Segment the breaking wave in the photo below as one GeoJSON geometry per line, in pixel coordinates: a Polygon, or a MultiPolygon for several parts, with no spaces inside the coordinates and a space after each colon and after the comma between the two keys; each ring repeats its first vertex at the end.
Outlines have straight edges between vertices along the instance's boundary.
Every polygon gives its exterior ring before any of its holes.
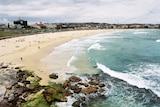
{"type": "MultiPolygon", "coordinates": [[[[140,72],[141,71],[142,71],[142,69],[141,67],[140,69],[139,67],[139,73],[135,73],[134,74],[134,70],[133,72],[125,73],[119,72],[112,70],[104,65],[99,63],[97,63],[97,68],[101,70],[105,73],[111,76],[122,80],[125,81],[131,85],[136,86],[139,88],[151,89],[154,93],[160,97],[160,88],[157,87],[160,87],[160,86],[157,82],[157,80],[160,81],[160,72],[158,72],[160,69],[160,67],[158,67],[155,65],[147,65],[148,68],[144,69],[143,70],[146,70],[144,71],[146,72],[140,72]],[[154,72],[153,74],[152,70],[156,70],[157,68],[157,72],[154,72]],[[153,80],[156,79],[155,81],[153,80]]],[[[138,71],[138,69],[134,69],[135,71],[136,72],[138,71]]]]}

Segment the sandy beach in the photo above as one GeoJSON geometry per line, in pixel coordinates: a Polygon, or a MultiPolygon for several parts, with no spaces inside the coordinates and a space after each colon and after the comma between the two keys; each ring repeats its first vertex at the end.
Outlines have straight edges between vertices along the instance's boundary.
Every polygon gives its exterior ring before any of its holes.
{"type": "Polygon", "coordinates": [[[111,29],[113,30],[91,30],[73,31],[58,32],[52,33],[40,34],[25,36],[13,38],[8,39],[0,40],[0,63],[10,63],[14,66],[24,66],[26,70],[27,69],[32,70],[36,73],[35,74],[42,78],[41,83],[42,85],[46,85],[50,79],[49,80],[48,74],[49,76],[48,72],[44,71],[45,65],[45,64],[41,62],[41,59],[45,57],[54,50],[55,47],[66,42],[76,38],[84,37],[102,33],[109,32],[114,32],[115,30],[111,29]]]}

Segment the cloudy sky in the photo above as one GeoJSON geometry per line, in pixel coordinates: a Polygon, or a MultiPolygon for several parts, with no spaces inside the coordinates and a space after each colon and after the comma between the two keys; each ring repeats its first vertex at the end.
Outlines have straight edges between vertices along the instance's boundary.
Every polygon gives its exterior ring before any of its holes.
{"type": "Polygon", "coordinates": [[[0,0],[0,23],[10,23],[14,20],[16,20],[20,17],[21,19],[28,20],[29,23],[32,23],[41,21],[47,23],[54,22],[52,23],[65,22],[95,22],[116,23],[160,23],[160,0],[0,0]]]}

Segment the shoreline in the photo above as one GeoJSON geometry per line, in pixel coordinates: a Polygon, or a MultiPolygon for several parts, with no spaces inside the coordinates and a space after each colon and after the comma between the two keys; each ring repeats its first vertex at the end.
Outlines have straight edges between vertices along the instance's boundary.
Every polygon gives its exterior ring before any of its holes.
{"type": "MultiPolygon", "coordinates": [[[[51,53],[54,49],[56,47],[73,39],[90,36],[103,33],[106,33],[118,31],[119,30],[115,30],[111,29],[112,30],[105,29],[107,30],[91,30],[73,31],[59,32],[42,34],[32,35],[25,36],[12,38],[3,40],[0,40],[0,51],[1,49],[0,58],[1,63],[10,63],[14,66],[24,66],[25,69],[33,70],[36,75],[42,78],[41,83],[41,85],[46,85],[50,81],[49,77],[49,73],[46,71],[44,71],[45,65],[45,64],[41,62],[41,59],[45,57],[51,53]]],[[[54,81],[56,81],[56,82],[60,81],[60,79],[54,81]]]]}

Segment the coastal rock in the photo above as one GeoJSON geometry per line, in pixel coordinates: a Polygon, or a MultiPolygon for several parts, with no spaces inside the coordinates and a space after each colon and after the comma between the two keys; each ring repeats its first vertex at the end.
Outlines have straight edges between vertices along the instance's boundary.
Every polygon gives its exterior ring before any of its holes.
{"type": "Polygon", "coordinates": [[[8,86],[5,86],[7,87],[5,88],[10,90],[12,87],[12,85],[8,86]]]}
{"type": "Polygon", "coordinates": [[[80,104],[82,103],[80,101],[76,101],[71,105],[74,107],[81,107],[80,104]]]}
{"type": "MultiPolygon", "coordinates": [[[[53,104],[55,102],[66,102],[67,100],[66,96],[68,96],[76,98],[77,101],[73,103],[73,107],[85,107],[87,101],[95,99],[98,96],[103,95],[107,86],[102,82],[100,82],[99,78],[97,75],[91,76],[93,75],[86,75],[83,77],[75,76],[75,74],[71,74],[74,76],[69,77],[63,84],[52,83],[54,82],[49,83],[49,85],[45,86],[40,86],[39,83],[41,79],[42,78],[40,78],[27,70],[13,69],[15,68],[11,69],[7,68],[8,69],[0,69],[0,71],[3,70],[8,73],[0,72],[0,77],[2,77],[3,82],[0,81],[0,85],[3,84],[5,88],[7,86],[8,86],[4,92],[2,94],[2,90],[0,93],[0,98],[2,98],[0,105],[4,105],[4,107],[12,107],[13,104],[14,106],[15,107],[21,107],[19,106],[22,102],[26,102],[28,101],[28,103],[33,101],[33,103],[38,100],[39,101],[43,101],[43,104],[41,105],[46,104],[50,105],[53,104]],[[38,99],[32,99],[34,100],[30,101],[29,102],[26,98],[28,95],[39,92],[39,90],[42,90],[40,96],[42,97],[35,97],[38,99]],[[88,77],[92,78],[89,81],[88,77]],[[7,79],[7,82],[4,80],[7,79]],[[9,79],[8,77],[9,75],[9,79]]],[[[56,74],[51,75],[54,76],[56,76],[56,74]]],[[[108,88],[110,88],[109,85],[108,88]]]]}
{"type": "Polygon", "coordinates": [[[72,107],[86,107],[86,105],[85,101],[81,100],[79,100],[75,101],[72,105],[72,107]]]}
{"type": "Polygon", "coordinates": [[[75,85],[75,86],[72,85],[68,87],[70,89],[74,91],[74,93],[79,93],[80,92],[82,88],[78,87],[80,86],[75,85]]]}
{"type": "Polygon", "coordinates": [[[88,102],[90,100],[94,100],[95,98],[103,96],[106,90],[105,89],[105,84],[102,82],[100,82],[99,75],[95,74],[96,75],[91,76],[93,75],[84,75],[84,77],[78,77],[74,75],[75,76],[68,77],[70,78],[63,83],[63,87],[66,91],[67,90],[65,94],[63,95],[68,95],[72,97],[75,97],[77,101],[76,101],[71,105],[74,107],[84,107],[86,106],[86,102],[88,102]],[[72,94],[69,93],[72,92],[72,94]]]}
{"type": "Polygon", "coordinates": [[[88,95],[86,94],[96,93],[97,91],[97,87],[92,86],[88,86],[90,87],[84,88],[81,90],[82,93],[88,95]]]}
{"type": "Polygon", "coordinates": [[[30,76],[25,80],[30,81],[30,82],[31,83],[26,85],[27,88],[32,90],[38,87],[39,87],[39,83],[41,79],[40,77],[33,75],[30,76]]]}
{"type": "Polygon", "coordinates": [[[107,87],[109,89],[111,89],[111,85],[108,84],[107,87]]]}
{"type": "Polygon", "coordinates": [[[10,103],[7,102],[9,101],[5,99],[0,102],[0,107],[14,107],[16,106],[10,103]]]}
{"type": "Polygon", "coordinates": [[[45,99],[48,103],[52,103],[50,102],[54,101],[54,97],[57,93],[57,91],[53,88],[50,88],[46,89],[43,93],[45,99]]]}
{"type": "Polygon", "coordinates": [[[8,65],[5,65],[1,66],[1,70],[2,69],[8,68],[8,65]]]}
{"type": "Polygon", "coordinates": [[[80,82],[77,84],[82,85],[86,87],[90,86],[89,85],[88,83],[80,82]]]}
{"type": "Polygon", "coordinates": [[[99,90],[100,94],[101,93],[105,91],[105,89],[101,88],[99,90]]]}
{"type": "Polygon", "coordinates": [[[88,78],[89,80],[94,81],[99,81],[99,74],[93,74],[92,76],[88,78]]]}
{"type": "Polygon", "coordinates": [[[18,85],[22,87],[26,86],[23,84],[25,83],[18,82],[18,85]]]}
{"type": "Polygon", "coordinates": [[[91,85],[98,85],[98,81],[89,81],[88,83],[91,85]]]}
{"type": "Polygon", "coordinates": [[[0,85],[7,86],[11,86],[17,82],[17,78],[16,77],[17,71],[12,69],[4,69],[6,70],[2,70],[0,73],[0,77],[1,81],[0,79],[0,85]]]}
{"type": "Polygon", "coordinates": [[[14,94],[10,94],[8,98],[8,100],[9,102],[14,100],[15,99],[14,94]]]}
{"type": "Polygon", "coordinates": [[[70,81],[66,80],[63,84],[63,86],[62,84],[63,88],[65,88],[71,85],[70,81]]]}
{"type": "MultiPolygon", "coordinates": [[[[9,66],[6,68],[0,69],[0,91],[1,89],[0,94],[0,107],[20,107],[21,103],[25,101],[24,98],[28,96],[28,92],[29,93],[32,91],[30,90],[26,87],[26,81],[28,81],[30,83],[32,82],[29,80],[26,80],[27,77],[29,77],[28,72],[23,71],[25,70],[16,69],[13,67],[9,67],[9,66]]],[[[36,85],[34,84],[39,84],[38,81],[32,81],[33,84],[36,85]]],[[[35,75],[34,77],[36,77],[35,75]]],[[[39,78],[38,80],[40,80],[39,78]]],[[[33,90],[35,90],[34,88],[33,90]]]]}
{"type": "MultiPolygon", "coordinates": [[[[49,103],[55,102],[53,101],[66,102],[67,101],[67,98],[65,98],[65,96],[63,96],[63,94],[62,94],[62,90],[59,90],[60,89],[60,87],[57,88],[57,86],[60,86],[60,85],[57,84],[55,85],[56,86],[55,88],[54,87],[50,87],[46,89],[43,91],[43,95],[46,101],[49,103]]],[[[61,86],[61,87],[63,87],[61,86]]]]}
{"type": "Polygon", "coordinates": [[[71,96],[73,93],[69,90],[64,90],[63,95],[64,96],[71,96]]]}
{"type": "MultiPolygon", "coordinates": [[[[53,95],[56,95],[57,93],[56,89],[52,88],[48,88],[46,91],[46,93],[53,95]]],[[[45,92],[44,91],[44,93],[45,93],[45,92]]]]}
{"type": "Polygon", "coordinates": [[[86,97],[82,96],[84,97],[81,97],[82,102],[83,101],[86,101],[86,97]]]}
{"type": "Polygon", "coordinates": [[[19,82],[21,81],[25,81],[26,80],[25,76],[26,76],[24,71],[20,70],[19,70],[16,75],[17,78],[19,82]]]}
{"type": "Polygon", "coordinates": [[[98,86],[101,87],[105,87],[105,84],[103,83],[99,83],[98,86]]]}
{"type": "Polygon", "coordinates": [[[9,65],[4,63],[1,63],[0,65],[0,69],[5,69],[9,67],[9,65]]]}
{"type": "Polygon", "coordinates": [[[71,76],[70,78],[69,76],[69,81],[73,82],[77,82],[81,81],[81,78],[75,76],[71,76]]]}
{"type": "Polygon", "coordinates": [[[2,101],[6,92],[6,90],[5,86],[1,86],[0,84],[0,103],[2,101]]]}
{"type": "Polygon", "coordinates": [[[59,76],[55,73],[53,73],[48,76],[52,79],[57,79],[58,77],[59,76]]]}
{"type": "Polygon", "coordinates": [[[25,80],[24,83],[27,84],[31,84],[31,82],[27,80],[25,80]]]}

